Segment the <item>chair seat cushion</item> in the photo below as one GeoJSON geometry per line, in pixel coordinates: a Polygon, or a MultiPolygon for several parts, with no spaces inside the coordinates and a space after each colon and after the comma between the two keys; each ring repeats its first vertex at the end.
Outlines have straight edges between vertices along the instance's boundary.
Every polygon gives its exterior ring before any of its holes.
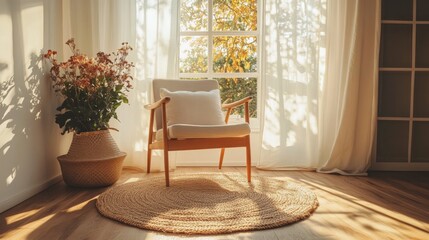
{"type": "MultiPolygon", "coordinates": [[[[250,134],[250,129],[249,124],[245,123],[241,123],[237,124],[211,125],[198,125],[182,124],[178,124],[172,125],[168,127],[168,135],[169,139],[178,139],[201,138],[212,138],[235,137],[242,137],[250,134]]],[[[156,140],[161,141],[163,137],[162,128],[156,132],[156,140]]]]}

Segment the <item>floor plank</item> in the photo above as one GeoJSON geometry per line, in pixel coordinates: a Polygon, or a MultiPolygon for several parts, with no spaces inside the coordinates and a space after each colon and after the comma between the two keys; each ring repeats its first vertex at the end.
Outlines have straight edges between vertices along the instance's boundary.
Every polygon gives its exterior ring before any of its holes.
{"type": "MultiPolygon", "coordinates": [[[[143,230],[129,226],[110,220],[99,215],[95,207],[95,203],[97,196],[109,188],[87,189],[71,188],[61,182],[40,193],[9,210],[0,214],[0,238],[5,239],[141,239],[149,240],[154,239],[230,240],[235,239],[243,240],[308,239],[429,239],[429,174],[422,172],[418,173],[394,172],[371,172],[368,177],[355,177],[326,174],[304,171],[264,171],[253,168],[253,175],[300,183],[311,189],[317,194],[320,205],[316,211],[309,219],[284,227],[260,231],[210,236],[197,236],[175,235],[143,230]]],[[[220,171],[214,167],[181,167],[170,174],[209,172],[239,172],[245,177],[245,168],[239,167],[226,167],[220,171]]],[[[148,179],[146,174],[134,169],[125,169],[117,185],[127,182],[148,179]]],[[[163,176],[163,173],[151,173],[151,176],[163,176]]]]}

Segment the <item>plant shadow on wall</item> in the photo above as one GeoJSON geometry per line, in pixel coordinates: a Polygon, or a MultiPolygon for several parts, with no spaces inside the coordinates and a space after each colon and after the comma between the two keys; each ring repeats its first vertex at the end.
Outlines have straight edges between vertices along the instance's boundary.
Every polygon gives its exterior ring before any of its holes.
{"type": "MultiPolygon", "coordinates": [[[[289,159],[286,163],[281,163],[282,166],[296,166],[311,167],[304,163],[296,162],[305,159],[311,159],[314,152],[307,149],[316,149],[316,142],[319,134],[318,129],[318,114],[319,105],[318,96],[323,79],[324,57],[322,53],[325,47],[324,35],[326,26],[324,22],[326,6],[325,1],[305,2],[294,1],[290,3],[277,0],[271,0],[266,3],[265,16],[270,19],[271,24],[266,26],[266,45],[264,51],[266,55],[265,70],[266,86],[264,103],[265,109],[263,149],[279,152],[278,156],[289,159]]],[[[278,166],[280,160],[274,160],[278,166]]]]}
{"type": "MultiPolygon", "coordinates": [[[[24,162],[34,160],[29,158],[28,147],[34,145],[34,138],[41,134],[39,126],[41,123],[41,109],[40,78],[43,74],[40,66],[41,56],[32,53],[30,57],[30,62],[28,67],[30,74],[25,78],[25,69],[19,67],[15,67],[13,76],[6,80],[0,83],[0,121],[1,131],[0,164],[2,169],[0,183],[0,188],[2,191],[13,186],[16,179],[25,166],[23,166],[24,162]]],[[[31,148],[40,151],[30,155],[35,157],[39,157],[44,154],[42,148],[31,148]]],[[[8,68],[8,64],[0,63],[0,73],[8,68]]]]}

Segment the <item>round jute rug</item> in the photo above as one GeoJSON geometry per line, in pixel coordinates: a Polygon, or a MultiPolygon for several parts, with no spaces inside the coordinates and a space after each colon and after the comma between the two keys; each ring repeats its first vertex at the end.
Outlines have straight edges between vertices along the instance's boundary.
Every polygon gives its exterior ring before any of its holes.
{"type": "Polygon", "coordinates": [[[289,224],[309,217],[318,205],[317,197],[312,191],[301,185],[287,181],[283,181],[270,178],[253,176],[251,184],[247,182],[245,175],[226,173],[207,173],[203,174],[189,174],[173,175],[170,181],[170,187],[165,187],[165,179],[161,177],[149,178],[141,181],[123,184],[112,188],[102,194],[98,197],[96,205],[99,212],[106,217],[140,228],[165,232],[191,234],[216,234],[273,228],[289,224]]]}

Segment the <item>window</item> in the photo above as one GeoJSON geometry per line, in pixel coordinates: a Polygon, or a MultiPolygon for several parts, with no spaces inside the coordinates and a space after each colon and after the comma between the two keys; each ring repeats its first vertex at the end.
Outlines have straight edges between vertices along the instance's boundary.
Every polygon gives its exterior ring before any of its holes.
{"type": "MultiPolygon", "coordinates": [[[[257,118],[257,92],[260,76],[258,38],[258,25],[257,0],[181,0],[180,7],[180,40],[179,73],[180,78],[189,79],[215,79],[219,81],[222,101],[232,102],[251,95],[254,99],[250,105],[250,117],[257,118]]],[[[239,108],[233,114],[244,116],[244,108],[239,108]]]]}

